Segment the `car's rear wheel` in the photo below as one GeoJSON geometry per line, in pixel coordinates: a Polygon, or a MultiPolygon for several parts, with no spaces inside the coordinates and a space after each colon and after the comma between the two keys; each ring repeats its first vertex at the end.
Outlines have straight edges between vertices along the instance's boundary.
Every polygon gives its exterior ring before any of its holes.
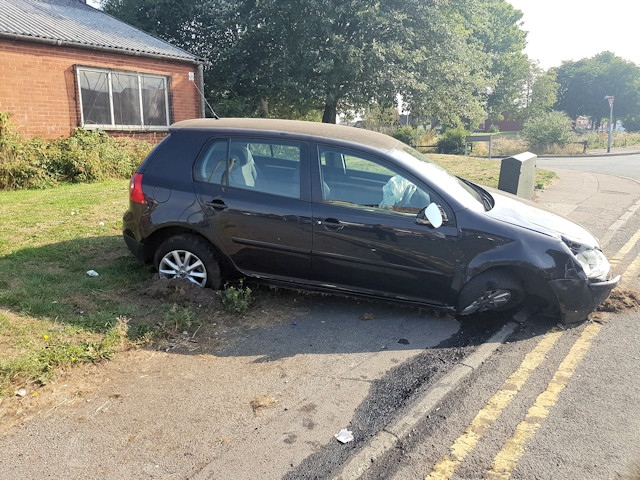
{"type": "Polygon", "coordinates": [[[459,297],[458,308],[459,315],[466,315],[488,311],[501,311],[513,309],[519,305],[524,299],[524,291],[521,282],[515,277],[507,272],[497,271],[488,271],[480,274],[469,281],[463,289],[459,297]]]}
{"type": "Polygon", "coordinates": [[[222,283],[220,265],[213,251],[206,241],[194,235],[184,234],[168,238],[162,243],[155,254],[154,263],[158,271],[159,277],[168,279],[179,278],[186,279],[199,286],[219,289],[222,283]]]}

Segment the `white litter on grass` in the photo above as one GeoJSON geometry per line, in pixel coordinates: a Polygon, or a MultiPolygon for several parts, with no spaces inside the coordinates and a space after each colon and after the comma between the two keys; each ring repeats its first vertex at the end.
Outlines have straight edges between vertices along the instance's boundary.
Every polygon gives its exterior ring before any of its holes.
{"type": "Polygon", "coordinates": [[[340,442],[344,444],[353,441],[354,439],[352,432],[346,429],[341,429],[339,433],[334,435],[335,438],[340,442]]]}
{"type": "Polygon", "coordinates": [[[94,270],[90,270],[86,272],[87,275],[91,277],[95,277],[99,276],[98,272],[97,272],[94,270]]]}

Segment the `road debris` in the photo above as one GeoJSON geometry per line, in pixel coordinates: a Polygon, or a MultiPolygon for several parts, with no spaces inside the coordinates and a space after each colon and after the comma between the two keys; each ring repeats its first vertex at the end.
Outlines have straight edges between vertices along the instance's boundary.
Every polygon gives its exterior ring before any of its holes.
{"type": "Polygon", "coordinates": [[[334,436],[339,442],[344,444],[350,442],[354,440],[354,435],[353,437],[352,431],[350,431],[345,428],[346,429],[342,429],[336,434],[334,436]]]}

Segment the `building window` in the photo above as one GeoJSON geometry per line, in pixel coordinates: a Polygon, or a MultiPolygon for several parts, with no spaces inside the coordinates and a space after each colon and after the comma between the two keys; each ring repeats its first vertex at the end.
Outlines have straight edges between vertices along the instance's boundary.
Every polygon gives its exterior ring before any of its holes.
{"type": "Polygon", "coordinates": [[[80,97],[81,125],[86,128],[115,129],[142,129],[146,130],[165,129],[169,126],[168,94],[168,77],[138,73],[78,67],[77,72],[80,97]]]}

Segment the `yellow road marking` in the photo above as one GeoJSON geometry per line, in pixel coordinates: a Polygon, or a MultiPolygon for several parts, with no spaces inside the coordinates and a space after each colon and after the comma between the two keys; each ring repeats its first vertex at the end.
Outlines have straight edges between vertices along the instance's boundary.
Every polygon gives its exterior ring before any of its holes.
{"type": "Polygon", "coordinates": [[[526,355],[521,364],[508,378],[501,387],[489,400],[484,408],[476,415],[463,434],[454,443],[450,448],[450,454],[445,456],[435,464],[431,472],[425,479],[430,480],[442,480],[450,478],[453,474],[456,468],[475,447],[484,434],[491,426],[520,390],[533,371],[540,365],[548,352],[561,336],[563,332],[557,329],[553,329],[542,338],[534,349],[526,355]]]}
{"type": "Polygon", "coordinates": [[[640,256],[637,256],[631,263],[627,268],[624,273],[624,278],[623,280],[626,285],[633,285],[634,280],[637,279],[638,275],[640,271],[640,256]]]}
{"type": "Polygon", "coordinates": [[[529,410],[524,420],[518,425],[514,434],[505,444],[503,448],[494,459],[492,467],[487,473],[486,478],[493,479],[509,479],[512,472],[521,456],[523,455],[525,442],[531,438],[549,414],[550,410],[556,403],[561,392],[566,386],[580,362],[590,347],[592,341],[600,331],[601,327],[599,323],[591,323],[584,330],[560,365],[545,391],[538,396],[536,402],[529,410]]]}
{"type": "Polygon", "coordinates": [[[610,259],[610,265],[613,267],[617,266],[621,260],[625,257],[638,242],[640,239],[640,230],[635,233],[623,247],[618,251],[614,257],[610,259]]]}

